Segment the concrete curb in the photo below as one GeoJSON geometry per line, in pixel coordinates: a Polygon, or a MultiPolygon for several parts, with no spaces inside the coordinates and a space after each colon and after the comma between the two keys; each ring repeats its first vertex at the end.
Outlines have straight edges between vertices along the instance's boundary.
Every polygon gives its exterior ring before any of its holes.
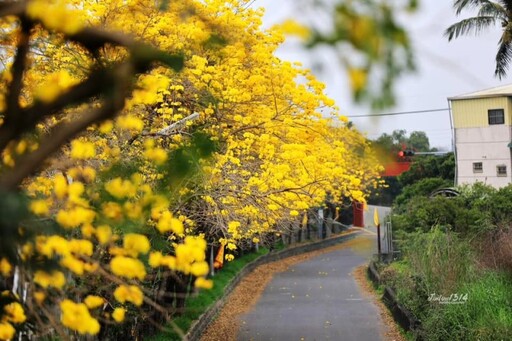
{"type": "Polygon", "coordinates": [[[341,235],[289,248],[276,252],[269,253],[258,258],[244,267],[232,280],[225,288],[223,296],[211,306],[192,324],[183,340],[190,341],[194,341],[199,340],[204,331],[223,307],[227,297],[239,283],[242,278],[261,265],[300,254],[309,252],[335,245],[342,242],[352,239],[361,234],[360,230],[341,235]]]}
{"type": "MultiPolygon", "coordinates": [[[[392,288],[385,286],[384,289],[384,293],[381,299],[384,303],[391,313],[396,323],[398,323],[404,330],[409,331],[417,331],[420,329],[421,323],[412,312],[405,308],[398,300],[395,292],[392,288]]],[[[372,281],[375,287],[377,287],[381,284],[381,280],[374,261],[371,261],[367,269],[370,280],[372,281]]],[[[416,340],[421,340],[420,336],[416,334],[416,340]]]]}

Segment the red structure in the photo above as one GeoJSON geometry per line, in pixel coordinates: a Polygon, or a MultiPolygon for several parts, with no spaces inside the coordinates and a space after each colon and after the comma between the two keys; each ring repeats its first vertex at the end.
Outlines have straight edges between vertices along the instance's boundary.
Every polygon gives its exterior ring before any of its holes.
{"type": "Polygon", "coordinates": [[[356,202],[358,201],[353,201],[353,226],[358,227],[364,227],[364,203],[356,202]]]}
{"type": "Polygon", "coordinates": [[[385,168],[384,173],[381,175],[384,177],[395,177],[409,170],[412,162],[391,162],[384,166],[386,167],[385,168]]]}

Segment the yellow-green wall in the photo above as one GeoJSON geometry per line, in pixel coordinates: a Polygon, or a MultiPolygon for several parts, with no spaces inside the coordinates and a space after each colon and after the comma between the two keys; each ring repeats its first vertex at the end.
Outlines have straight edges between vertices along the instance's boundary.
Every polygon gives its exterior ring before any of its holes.
{"type": "Polygon", "coordinates": [[[488,126],[488,109],[504,109],[505,113],[505,125],[511,125],[512,119],[512,100],[507,97],[495,97],[493,98],[481,98],[475,99],[453,100],[451,102],[452,112],[455,128],[460,128],[483,127],[488,126]]]}

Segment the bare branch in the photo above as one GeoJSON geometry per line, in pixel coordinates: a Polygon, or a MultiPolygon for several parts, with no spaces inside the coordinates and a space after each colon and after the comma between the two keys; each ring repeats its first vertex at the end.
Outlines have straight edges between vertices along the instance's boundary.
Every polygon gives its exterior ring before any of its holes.
{"type": "Polygon", "coordinates": [[[184,118],[179,121],[172,124],[162,129],[155,133],[151,133],[145,134],[143,135],[160,136],[169,136],[173,134],[178,130],[184,128],[187,122],[195,120],[199,118],[199,113],[195,112],[194,113],[184,118]]]}

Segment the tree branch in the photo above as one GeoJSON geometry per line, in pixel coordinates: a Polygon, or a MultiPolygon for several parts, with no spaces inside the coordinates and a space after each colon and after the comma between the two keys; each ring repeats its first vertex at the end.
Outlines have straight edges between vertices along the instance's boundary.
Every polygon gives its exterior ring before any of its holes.
{"type": "Polygon", "coordinates": [[[117,68],[114,74],[114,90],[110,98],[105,99],[103,106],[99,109],[93,110],[70,122],[59,124],[53,128],[47,137],[41,141],[39,149],[19,159],[14,169],[4,174],[0,179],[0,188],[7,190],[15,190],[21,183],[24,178],[34,173],[43,162],[47,158],[61,147],[65,143],[92,124],[99,122],[112,117],[123,108],[125,99],[131,87],[131,75],[134,67],[129,63],[125,62],[117,68]]]}

